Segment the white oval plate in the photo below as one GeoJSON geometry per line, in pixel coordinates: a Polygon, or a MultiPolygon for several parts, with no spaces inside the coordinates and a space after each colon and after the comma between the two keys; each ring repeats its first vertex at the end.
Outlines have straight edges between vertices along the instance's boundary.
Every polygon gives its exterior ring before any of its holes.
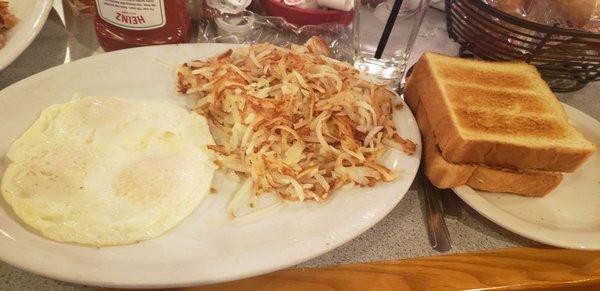
{"type": "MultiPolygon", "coordinates": [[[[25,270],[61,280],[94,285],[126,287],[168,287],[211,283],[244,278],[288,267],[327,252],[361,234],[384,217],[405,195],[418,169],[421,153],[419,131],[410,110],[406,107],[396,111],[395,117],[400,133],[417,143],[417,152],[411,156],[399,153],[391,157],[397,168],[405,169],[404,176],[393,183],[381,184],[372,188],[356,188],[335,193],[326,203],[286,203],[251,220],[234,221],[227,216],[225,206],[237,184],[217,177],[215,183],[219,191],[218,195],[209,195],[195,212],[178,226],[159,238],[132,245],[96,249],[51,241],[27,229],[14,215],[4,200],[0,198],[0,259],[25,270]]],[[[0,157],[5,155],[13,140],[22,134],[38,116],[42,109],[52,104],[66,101],[76,92],[84,95],[104,95],[175,102],[179,104],[184,99],[175,92],[175,65],[194,59],[208,58],[232,46],[221,44],[191,44],[139,48],[103,54],[50,69],[15,84],[0,92],[0,157]]]]}
{"type": "MultiPolygon", "coordinates": [[[[600,250],[600,154],[597,149],[593,156],[588,159],[578,170],[572,173],[565,173],[564,178],[560,185],[545,197],[539,198],[534,198],[502,193],[494,193],[479,191],[467,186],[453,188],[455,193],[470,206],[482,215],[506,229],[528,238],[546,244],[565,248],[595,250],[600,250]]],[[[573,107],[563,104],[571,123],[577,128],[590,140],[598,146],[600,145],[600,122],[573,107]]]]}
{"type": "Polygon", "coordinates": [[[9,4],[9,11],[20,19],[16,26],[9,30],[6,36],[7,39],[4,47],[0,49],[0,71],[11,64],[33,41],[44,25],[49,13],[52,8],[52,0],[8,0],[9,4]]]}

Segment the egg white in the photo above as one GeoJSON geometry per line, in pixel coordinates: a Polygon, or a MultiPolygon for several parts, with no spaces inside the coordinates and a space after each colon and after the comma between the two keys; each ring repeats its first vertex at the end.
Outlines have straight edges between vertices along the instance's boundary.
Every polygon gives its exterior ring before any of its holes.
{"type": "Polygon", "coordinates": [[[52,106],[44,110],[38,120],[12,145],[7,157],[11,162],[4,175],[1,187],[2,195],[21,220],[50,239],[99,246],[127,244],[157,237],[175,226],[195,209],[209,190],[215,168],[206,145],[214,143],[205,118],[172,104],[106,97],[88,97],[52,106]]]}

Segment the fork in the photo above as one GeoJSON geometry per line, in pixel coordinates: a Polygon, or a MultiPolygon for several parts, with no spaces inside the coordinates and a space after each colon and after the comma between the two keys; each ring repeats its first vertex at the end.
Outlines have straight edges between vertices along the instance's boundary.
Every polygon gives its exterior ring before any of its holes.
{"type": "Polygon", "coordinates": [[[451,243],[449,233],[444,218],[444,211],[441,205],[442,202],[439,189],[433,186],[425,176],[421,167],[418,175],[421,188],[425,202],[425,218],[428,235],[431,246],[438,252],[448,252],[451,248],[451,243]]]}

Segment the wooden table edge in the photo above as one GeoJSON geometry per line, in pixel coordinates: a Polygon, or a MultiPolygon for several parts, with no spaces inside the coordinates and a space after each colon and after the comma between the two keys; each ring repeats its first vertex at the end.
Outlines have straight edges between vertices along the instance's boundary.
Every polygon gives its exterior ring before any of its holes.
{"type": "Polygon", "coordinates": [[[370,263],[352,264],[310,269],[288,269],[250,278],[217,284],[182,288],[178,290],[202,291],[207,290],[390,290],[445,290],[472,289],[487,290],[562,289],[567,290],[600,289],[600,251],[571,250],[548,247],[521,247],[488,251],[463,253],[370,263]]]}

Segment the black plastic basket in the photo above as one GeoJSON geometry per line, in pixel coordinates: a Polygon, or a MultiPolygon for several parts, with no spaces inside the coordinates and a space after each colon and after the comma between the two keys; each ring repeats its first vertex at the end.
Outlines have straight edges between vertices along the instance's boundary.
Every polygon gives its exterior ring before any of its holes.
{"type": "Polygon", "coordinates": [[[461,45],[461,56],[471,54],[482,59],[495,61],[522,60],[536,66],[552,89],[556,91],[574,91],[580,89],[590,82],[600,80],[600,34],[539,24],[504,13],[480,0],[445,0],[446,7],[447,29],[450,37],[461,45]]]}

